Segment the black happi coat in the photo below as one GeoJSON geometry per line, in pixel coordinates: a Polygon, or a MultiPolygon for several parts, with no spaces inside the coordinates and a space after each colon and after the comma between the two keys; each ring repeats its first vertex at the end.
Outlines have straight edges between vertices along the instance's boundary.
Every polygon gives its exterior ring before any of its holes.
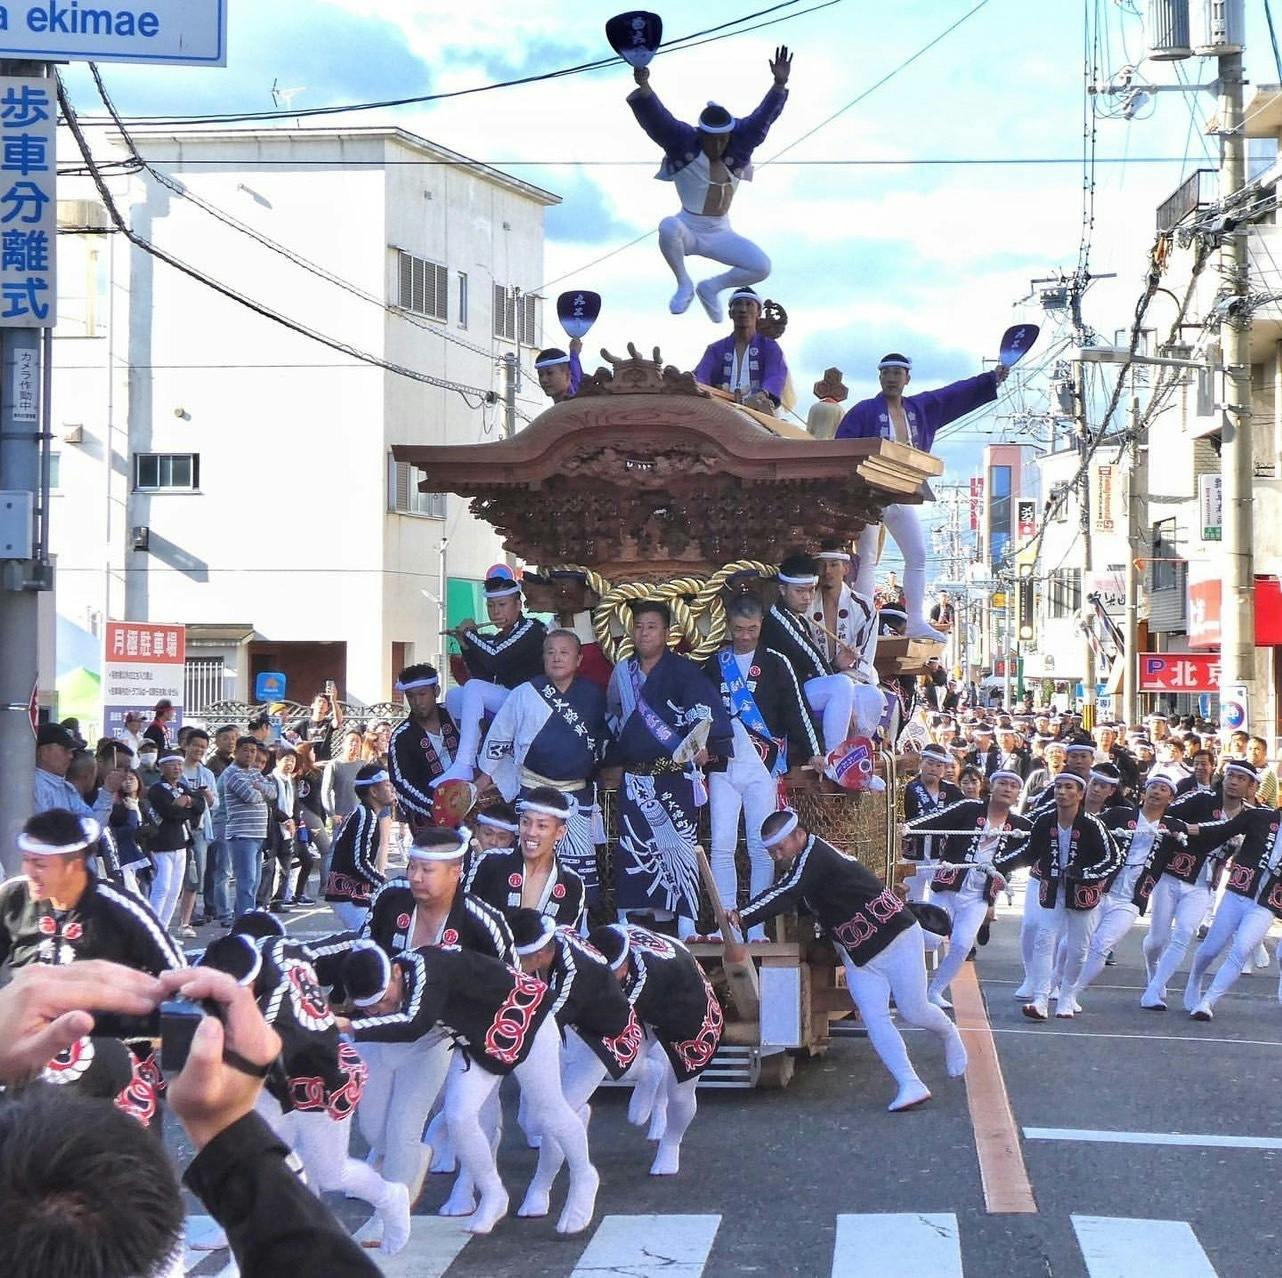
{"type": "Polygon", "coordinates": [[[872,872],[822,839],[811,835],[782,880],[750,901],[739,914],[744,930],[802,902],[857,966],[862,966],[888,946],[899,934],[917,925],[914,916],[897,896],[872,872]]]}
{"type": "Polygon", "coordinates": [[[569,928],[558,928],[554,935],[555,955],[546,979],[553,994],[553,1012],[560,1027],[573,1029],[601,1061],[611,1078],[617,1081],[635,1061],[644,1036],[643,1031],[633,1008],[604,956],[569,928]]]}
{"type": "MultiPolygon", "coordinates": [[[[412,817],[421,822],[430,822],[433,812],[432,783],[447,769],[426,731],[411,716],[397,726],[390,738],[388,752],[389,772],[401,807],[412,817]]],[[[449,713],[442,704],[438,709],[442,739],[452,758],[457,756],[459,741],[458,727],[449,713]]]]}
{"type": "Polygon", "coordinates": [[[333,843],[329,872],[324,883],[324,899],[328,902],[351,902],[355,904],[367,904],[385,881],[385,876],[376,868],[379,845],[379,815],[362,800],[344,821],[333,843]]]}
{"type": "MultiPolygon", "coordinates": [[[[986,834],[997,835],[992,855],[994,860],[1009,848],[1017,848],[1022,841],[1011,837],[1012,833],[1031,830],[1031,821],[1012,812],[1008,814],[1000,833],[985,830],[989,805],[987,800],[962,800],[924,814],[908,824],[918,830],[967,830],[966,834],[944,835],[943,848],[936,853],[940,860],[950,863],[937,869],[931,883],[932,892],[958,892],[965,882],[969,871],[954,867],[964,864],[979,864],[980,845],[986,834]]],[[[995,878],[988,876],[984,895],[990,905],[995,901],[998,889],[995,878]]]]}
{"type": "Polygon", "coordinates": [[[1098,905],[1124,857],[1101,820],[1079,809],[1071,828],[1069,859],[1062,871],[1059,863],[1058,810],[1052,807],[1034,816],[1029,838],[1016,848],[995,859],[995,867],[1004,874],[1020,866],[1028,866],[1039,881],[1039,903],[1043,908],[1052,909],[1060,899],[1061,879],[1064,887],[1063,903],[1066,909],[1089,910],[1098,905]]]}
{"type": "MultiPolygon", "coordinates": [[[[964,796],[958,787],[949,782],[940,780],[938,797],[932,796],[920,778],[915,778],[905,786],[904,803],[905,817],[910,824],[922,817],[941,810],[963,800],[964,796]]],[[[940,838],[923,836],[906,838],[902,854],[906,860],[932,860],[937,858],[945,842],[940,838]]]]}
{"type": "Polygon", "coordinates": [[[486,635],[473,631],[461,632],[458,636],[463,659],[471,676],[512,689],[523,683],[543,675],[543,643],[547,633],[546,625],[535,619],[523,616],[516,624],[494,635],[486,635]]]}
{"type": "MultiPolygon", "coordinates": [[[[520,848],[491,850],[480,855],[473,862],[466,884],[466,891],[507,915],[521,906],[521,895],[524,882],[524,858],[520,848]]],[[[554,857],[553,866],[537,909],[559,925],[577,927],[585,909],[585,889],[581,876],[554,857]]]]}

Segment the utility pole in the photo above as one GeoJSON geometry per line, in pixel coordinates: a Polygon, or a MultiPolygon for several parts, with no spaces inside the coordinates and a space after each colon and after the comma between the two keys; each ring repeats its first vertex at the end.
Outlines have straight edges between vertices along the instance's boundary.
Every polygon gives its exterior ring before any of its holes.
{"type": "Polygon", "coordinates": [[[513,438],[517,430],[517,393],[520,375],[520,366],[518,357],[514,352],[503,355],[504,385],[504,431],[507,438],[513,438]]]}
{"type": "Polygon", "coordinates": [[[1138,672],[1139,592],[1140,575],[1137,561],[1145,554],[1147,519],[1147,452],[1142,450],[1140,436],[1140,406],[1138,397],[1132,396],[1130,407],[1129,451],[1129,499],[1127,503],[1128,554],[1125,569],[1125,615],[1122,694],[1123,711],[1121,716],[1126,724],[1139,723],[1138,672]]]}
{"type": "MultiPolygon", "coordinates": [[[[1080,487],[1080,527],[1083,543],[1082,601],[1088,592],[1093,563],[1091,536],[1090,433],[1087,420],[1086,385],[1083,363],[1078,362],[1076,375],[1075,402],[1077,417],[1077,428],[1082,459],[1080,487]]],[[[1096,672],[1095,653],[1088,634],[1084,629],[1083,698],[1082,716],[1084,728],[1089,731],[1094,727],[1096,692],[1096,672]]],[[[1084,626],[1092,623],[1083,621],[1084,626]]]]}
{"type": "MultiPolygon", "coordinates": [[[[29,717],[39,680],[39,592],[51,588],[51,573],[47,557],[49,508],[47,471],[44,462],[49,434],[49,381],[46,368],[42,375],[42,330],[34,326],[0,329],[0,488],[6,495],[0,504],[5,520],[1,542],[11,547],[0,562],[0,862],[16,872],[13,852],[16,836],[32,809],[36,747],[29,717]]],[[[56,111],[55,92],[45,63],[0,61],[0,75],[47,79],[51,111],[56,111]]]]}
{"type": "MultiPolygon", "coordinates": [[[[1227,302],[1223,345],[1226,401],[1223,412],[1221,463],[1223,502],[1223,550],[1224,566],[1221,613],[1221,702],[1232,685],[1244,685],[1250,715],[1259,718],[1255,697],[1255,621],[1252,534],[1253,442],[1249,341],[1250,317],[1244,306],[1248,292],[1248,222],[1242,219],[1225,231],[1220,250],[1220,271],[1227,302]]],[[[1219,109],[1222,144],[1220,195],[1222,203],[1242,188],[1245,176],[1245,142],[1242,134],[1243,60],[1241,51],[1218,56],[1219,109]]]]}

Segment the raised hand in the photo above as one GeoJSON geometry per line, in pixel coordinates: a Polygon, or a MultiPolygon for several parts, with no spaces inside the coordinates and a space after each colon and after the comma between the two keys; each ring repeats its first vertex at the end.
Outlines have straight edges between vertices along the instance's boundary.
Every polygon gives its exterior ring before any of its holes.
{"type": "Polygon", "coordinates": [[[776,84],[780,88],[786,84],[790,75],[792,56],[786,45],[781,45],[776,49],[774,57],[769,65],[776,84]]]}
{"type": "Polygon", "coordinates": [[[641,88],[646,90],[649,86],[650,73],[648,67],[636,67],[634,70],[634,82],[641,88]]]}

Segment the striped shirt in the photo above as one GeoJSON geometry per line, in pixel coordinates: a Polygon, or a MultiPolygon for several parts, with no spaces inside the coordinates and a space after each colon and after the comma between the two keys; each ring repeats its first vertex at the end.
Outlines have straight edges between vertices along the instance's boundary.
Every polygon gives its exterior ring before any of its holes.
{"type": "Polygon", "coordinates": [[[255,768],[245,769],[234,763],[226,767],[219,780],[225,803],[225,821],[223,837],[227,839],[265,839],[267,835],[269,814],[275,802],[275,788],[271,781],[255,768]]]}

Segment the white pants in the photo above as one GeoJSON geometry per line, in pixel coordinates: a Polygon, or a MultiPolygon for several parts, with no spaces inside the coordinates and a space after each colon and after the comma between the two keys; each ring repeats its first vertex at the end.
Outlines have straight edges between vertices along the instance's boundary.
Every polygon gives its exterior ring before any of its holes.
{"type": "Polygon", "coordinates": [[[961,1036],[946,1014],[928,1000],[922,928],[916,925],[899,935],[884,949],[861,966],[857,967],[844,947],[838,945],[837,950],[845,968],[849,993],[865,1025],[872,1046],[899,1086],[918,1081],[902,1037],[890,1015],[889,1002],[892,995],[900,1015],[909,1025],[929,1030],[945,1044],[961,1036]]]}
{"type": "Polygon", "coordinates": [[[844,676],[851,680],[854,689],[852,719],[851,727],[854,734],[872,738],[880,724],[886,708],[886,697],[879,687],[857,681],[848,674],[844,676]]]}
{"type": "MultiPolygon", "coordinates": [[[[541,1144],[556,1143],[570,1166],[571,1192],[592,1173],[585,1127],[562,1093],[559,1062],[559,1036],[554,1020],[549,1016],[538,1029],[526,1059],[513,1070],[526,1101],[532,1127],[541,1135],[541,1144]]],[[[444,1111],[461,1168],[480,1191],[482,1201],[500,1196],[503,1191],[490,1142],[482,1128],[481,1113],[503,1079],[469,1062],[459,1051],[451,1065],[445,1093],[444,1111]]]]}
{"type": "Polygon", "coordinates": [[[387,1207],[392,1197],[392,1185],[365,1163],[349,1156],[351,1115],[337,1121],[324,1112],[283,1112],[277,1100],[265,1091],[260,1093],[256,1106],[278,1137],[291,1147],[302,1161],[310,1187],[318,1196],[325,1192],[341,1192],[368,1202],[380,1213],[387,1207]]]}
{"type": "Polygon", "coordinates": [[[828,676],[812,678],[804,684],[803,690],[810,707],[821,716],[824,751],[831,751],[848,738],[855,705],[855,684],[842,673],[828,676]]]}
{"type": "Polygon", "coordinates": [[[423,1131],[450,1066],[450,1045],[443,1033],[433,1032],[412,1043],[362,1043],[359,1049],[368,1069],[368,1079],[357,1113],[362,1135],[382,1162],[383,1178],[406,1185],[412,1202],[417,1196],[426,1170],[428,1151],[422,1143],[423,1131]]]}
{"type": "Polygon", "coordinates": [[[1063,935],[1067,947],[1061,990],[1071,989],[1080,975],[1086,957],[1095,923],[1095,911],[1067,910],[1063,902],[1064,887],[1061,882],[1056,905],[1050,909],[1042,908],[1034,889],[1032,905],[1026,908],[1033,910],[1032,925],[1035,929],[1029,984],[1033,1000],[1048,1000],[1052,986],[1058,942],[1063,935]]]}
{"type": "Polygon", "coordinates": [[[707,281],[717,291],[750,285],[765,279],[771,271],[771,261],[759,247],[731,230],[728,216],[714,217],[691,213],[683,209],[676,215],[663,219],[658,227],[660,249],[681,288],[690,288],[691,280],[685,265],[685,258],[692,255],[708,258],[731,267],[728,271],[707,281]]]}
{"type": "Polygon", "coordinates": [[[933,895],[933,902],[947,911],[952,921],[949,945],[946,955],[937,967],[929,986],[929,994],[934,995],[942,994],[961,971],[987,915],[988,904],[983,894],[968,893],[964,887],[957,892],[939,892],[933,895]]]}
{"type": "Polygon", "coordinates": [[[1037,925],[1037,919],[1034,911],[1038,904],[1038,895],[1041,882],[1030,874],[1025,881],[1024,905],[1020,931],[1020,951],[1024,972],[1023,987],[1031,989],[1033,962],[1037,925]]]}
{"type": "Polygon", "coordinates": [[[1209,932],[1194,956],[1184,999],[1191,1010],[1202,998],[1202,987],[1207,971],[1226,946],[1232,943],[1227,959],[1222,963],[1205,995],[1205,1001],[1213,1006],[1239,978],[1243,968],[1266,936],[1274,920],[1274,915],[1270,910],[1250,899],[1233,892],[1226,892],[1217,911],[1209,932]]]}
{"type": "Polygon", "coordinates": [[[1152,893],[1149,910],[1150,925],[1142,945],[1150,981],[1141,1000],[1145,1003],[1164,1002],[1167,984],[1178,969],[1204,917],[1212,905],[1214,895],[1205,883],[1190,884],[1163,873],[1152,893]]]}
{"type": "MultiPolygon", "coordinates": [[[[914,623],[924,621],[926,548],[918,506],[892,504],[883,508],[882,522],[902,553],[905,564],[903,586],[910,633],[914,623]]],[[[869,523],[860,533],[857,545],[860,567],[853,590],[868,597],[873,597],[880,526],[869,523]]]]}
{"type": "Polygon", "coordinates": [[[445,697],[445,706],[459,726],[459,747],[453,763],[442,776],[467,780],[472,778],[480,745],[481,723],[486,714],[493,715],[501,709],[511,690],[501,685],[470,677],[467,682],[448,691],[445,697]]]}
{"type": "Polygon", "coordinates": [[[186,849],[173,851],[159,851],[152,854],[156,864],[155,873],[151,888],[149,904],[163,926],[168,927],[180,896],[185,875],[186,861],[186,849]]]}
{"type": "MultiPolygon", "coordinates": [[[[329,902],[332,909],[345,930],[352,931],[358,931],[363,927],[369,912],[369,906],[349,901],[329,902]]],[[[361,1054],[364,1055],[364,1047],[361,1054]]]]}
{"type": "Polygon", "coordinates": [[[1104,969],[1108,955],[1123,939],[1139,915],[1139,908],[1130,900],[1106,895],[1096,912],[1097,918],[1085,961],[1076,980],[1070,988],[1073,993],[1083,990],[1093,982],[1104,969]]]}
{"type": "MultiPolygon", "coordinates": [[[[738,908],[738,883],[735,861],[740,815],[742,810],[750,868],[749,896],[754,897],[771,885],[773,878],[773,862],[761,843],[761,824],[778,806],[778,791],[776,782],[754,751],[750,758],[731,757],[725,771],[710,773],[708,777],[711,827],[711,867],[719,894],[727,911],[738,908]]],[[[765,939],[764,926],[759,925],[750,930],[751,939],[765,939]]]]}

